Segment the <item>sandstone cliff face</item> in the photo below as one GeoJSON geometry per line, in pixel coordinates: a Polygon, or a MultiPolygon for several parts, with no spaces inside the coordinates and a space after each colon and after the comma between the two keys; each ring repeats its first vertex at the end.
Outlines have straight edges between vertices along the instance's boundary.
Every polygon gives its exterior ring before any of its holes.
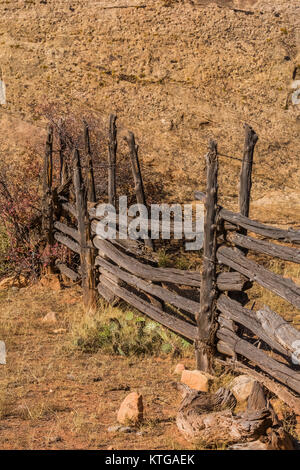
{"type": "MultiPolygon", "coordinates": [[[[133,130],[141,147],[141,157],[158,181],[163,181],[167,199],[185,201],[192,199],[194,189],[204,190],[204,155],[208,138],[213,137],[218,140],[220,154],[241,157],[243,145],[243,124],[246,120],[258,133],[260,138],[255,157],[253,199],[271,196],[275,215],[274,197],[280,201],[282,191],[295,197],[299,189],[299,152],[300,108],[291,103],[291,86],[295,67],[300,66],[299,43],[299,4],[298,0],[259,1],[241,0],[212,2],[208,1],[136,0],[71,1],[45,0],[15,0],[0,3],[0,61],[2,77],[6,84],[7,104],[0,109],[1,128],[0,148],[17,156],[21,150],[24,134],[38,136],[45,125],[39,114],[39,105],[47,100],[97,114],[106,123],[110,111],[117,112],[122,133],[128,128],[133,130]]],[[[221,157],[220,192],[227,204],[236,207],[237,184],[240,165],[238,160],[221,157]]],[[[289,202],[276,209],[283,223],[290,213],[289,202]]]]}

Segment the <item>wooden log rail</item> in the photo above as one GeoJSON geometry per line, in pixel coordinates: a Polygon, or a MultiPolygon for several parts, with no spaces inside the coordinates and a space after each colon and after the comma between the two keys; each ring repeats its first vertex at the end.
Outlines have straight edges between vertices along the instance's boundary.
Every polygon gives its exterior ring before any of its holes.
{"type": "Polygon", "coordinates": [[[143,280],[135,276],[124,271],[118,267],[101,258],[102,257],[96,257],[96,263],[100,268],[100,272],[103,273],[107,271],[115,275],[119,279],[136,288],[140,290],[148,293],[180,309],[184,310],[193,314],[194,315],[198,312],[199,308],[199,303],[189,299],[181,296],[162,287],[143,280]]]}
{"type": "Polygon", "coordinates": [[[300,373],[293,370],[284,364],[279,362],[268,355],[245,340],[238,337],[236,333],[225,327],[221,327],[217,332],[217,337],[231,348],[235,353],[240,355],[252,362],[272,377],[276,379],[298,393],[300,393],[300,373]]]}
{"type": "Polygon", "coordinates": [[[288,355],[289,351],[282,345],[276,339],[274,335],[270,335],[269,332],[264,330],[261,323],[257,317],[256,312],[245,308],[240,305],[240,303],[222,294],[218,299],[217,303],[217,307],[220,312],[228,318],[232,320],[236,323],[245,327],[248,329],[268,345],[274,350],[284,355],[288,355]]]}
{"type": "Polygon", "coordinates": [[[219,214],[220,218],[237,226],[238,227],[242,227],[249,231],[263,236],[267,238],[275,239],[280,241],[293,243],[300,244],[300,231],[290,229],[286,230],[274,227],[249,219],[249,218],[238,213],[235,213],[226,209],[222,208],[219,214]]]}
{"type": "Polygon", "coordinates": [[[291,262],[300,263],[300,250],[294,248],[283,246],[278,245],[270,242],[256,239],[249,236],[245,236],[237,233],[234,233],[229,237],[230,241],[239,246],[248,249],[250,249],[256,252],[265,254],[291,262]]]}
{"type": "Polygon", "coordinates": [[[142,312],[155,321],[166,327],[172,331],[193,341],[197,338],[197,329],[194,325],[170,315],[134,294],[127,289],[116,285],[106,278],[104,278],[101,282],[100,286],[105,288],[110,293],[122,299],[135,308],[142,312]]]}
{"type": "Polygon", "coordinates": [[[289,302],[296,307],[300,309],[300,287],[295,284],[292,280],[283,277],[270,271],[253,261],[246,258],[243,254],[228,247],[223,246],[217,250],[217,256],[218,262],[226,265],[241,273],[246,276],[252,281],[258,282],[261,286],[270,290],[289,302]]]}
{"type": "Polygon", "coordinates": [[[72,251],[78,254],[80,254],[81,251],[79,243],[76,242],[67,236],[59,232],[55,232],[54,235],[55,240],[62,244],[68,248],[72,251]]]}

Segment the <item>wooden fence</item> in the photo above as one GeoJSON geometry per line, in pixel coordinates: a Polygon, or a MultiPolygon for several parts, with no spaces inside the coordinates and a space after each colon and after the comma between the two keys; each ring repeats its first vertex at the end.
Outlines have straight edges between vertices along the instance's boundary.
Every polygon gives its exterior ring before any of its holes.
{"type": "MultiPolygon", "coordinates": [[[[300,333],[280,316],[268,307],[255,311],[244,307],[243,297],[246,290],[255,282],[291,303],[295,307],[300,308],[300,288],[294,281],[272,272],[248,257],[248,252],[261,254],[300,264],[300,231],[279,229],[250,219],[249,214],[253,156],[258,135],[245,124],[245,141],[240,178],[239,212],[235,213],[220,206],[218,202],[218,152],[216,142],[211,140],[206,158],[207,166],[207,187],[205,193],[195,192],[195,199],[203,201],[205,208],[203,258],[202,272],[159,267],[151,255],[154,248],[151,240],[142,241],[117,239],[113,240],[103,239],[96,234],[97,210],[96,192],[88,126],[84,124],[85,151],[88,156],[88,162],[83,175],[79,150],[74,147],[71,177],[64,156],[64,143],[61,138],[59,184],[53,187],[53,128],[49,128],[45,154],[44,189],[44,229],[49,246],[59,243],[69,249],[69,265],[65,260],[53,259],[49,266],[75,282],[81,282],[86,309],[93,310],[99,295],[112,304],[121,299],[162,325],[194,342],[198,370],[211,371],[215,359],[225,366],[251,374],[300,414],[300,368],[295,359],[300,348],[300,333]],[[269,239],[285,244],[276,244],[269,239]],[[248,232],[257,236],[249,236],[248,232]]],[[[117,137],[116,116],[112,115],[109,122],[108,153],[108,201],[115,206],[117,197],[116,178],[117,156],[117,137]]],[[[126,138],[134,182],[137,203],[146,204],[146,198],[134,135],[130,133],[126,138]]]]}

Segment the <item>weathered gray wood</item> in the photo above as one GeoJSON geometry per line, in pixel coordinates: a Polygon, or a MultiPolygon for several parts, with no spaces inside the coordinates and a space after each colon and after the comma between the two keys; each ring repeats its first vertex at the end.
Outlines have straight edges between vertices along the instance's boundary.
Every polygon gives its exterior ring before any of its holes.
{"type": "Polygon", "coordinates": [[[293,326],[288,323],[279,315],[270,309],[269,307],[265,306],[264,308],[257,311],[256,315],[265,333],[273,340],[279,343],[290,356],[296,355],[298,351],[298,360],[300,363],[300,331],[296,330],[293,326]]]}
{"type": "Polygon", "coordinates": [[[42,228],[45,235],[46,243],[50,251],[50,260],[48,268],[49,272],[52,272],[54,267],[54,260],[53,256],[51,252],[53,246],[54,240],[53,221],[54,223],[54,204],[52,191],[53,179],[53,127],[49,125],[47,136],[44,158],[43,185],[42,217],[42,228]]]}
{"type": "Polygon", "coordinates": [[[63,210],[70,214],[76,218],[78,217],[77,211],[76,209],[71,203],[67,202],[63,202],[61,205],[63,210]]]}
{"type": "Polygon", "coordinates": [[[148,293],[178,308],[186,311],[191,313],[195,315],[199,308],[199,304],[196,302],[189,299],[183,297],[162,287],[143,280],[133,275],[128,273],[113,265],[107,261],[97,256],[96,261],[96,265],[100,266],[100,273],[108,271],[115,275],[118,278],[124,281],[128,284],[138,289],[148,293]]]}
{"type": "Polygon", "coordinates": [[[235,233],[230,236],[230,240],[238,246],[253,250],[253,251],[265,254],[288,261],[294,262],[300,264],[300,250],[294,248],[283,246],[278,245],[267,241],[260,240],[247,236],[242,235],[237,233],[235,233]]]}
{"type": "Polygon", "coordinates": [[[247,217],[249,216],[250,201],[250,197],[252,182],[252,170],[254,149],[256,144],[258,140],[258,137],[252,128],[247,124],[244,125],[245,131],[245,135],[244,152],[242,166],[240,176],[239,204],[239,209],[241,214],[247,217]]]}
{"type": "Polygon", "coordinates": [[[233,332],[225,328],[220,328],[217,332],[217,337],[229,345],[238,354],[253,362],[272,377],[276,379],[298,393],[300,393],[300,373],[293,370],[269,356],[265,353],[248,342],[240,338],[233,332]]]}
{"type": "Polygon", "coordinates": [[[222,219],[226,221],[234,224],[239,227],[243,227],[249,231],[263,236],[267,238],[271,238],[285,242],[289,242],[293,243],[300,244],[300,231],[295,230],[291,229],[286,230],[275,227],[269,226],[256,221],[254,221],[238,213],[235,213],[226,209],[222,208],[219,213],[219,215],[222,219]]]}
{"type": "Polygon", "coordinates": [[[69,174],[68,167],[65,156],[66,144],[65,140],[62,135],[63,134],[60,134],[59,139],[59,144],[60,168],[60,185],[63,186],[65,185],[69,178],[69,174]]]}
{"type": "Polygon", "coordinates": [[[56,240],[61,243],[67,247],[72,251],[78,254],[80,254],[80,245],[76,242],[67,236],[64,235],[59,232],[55,232],[54,235],[55,240],[56,240]]]}
{"type": "MultiPolygon", "coordinates": [[[[262,329],[262,324],[257,320],[256,312],[245,308],[240,305],[240,303],[222,294],[217,301],[217,307],[220,312],[227,317],[250,330],[252,333],[262,340],[274,350],[286,355],[287,353],[286,349],[273,337],[272,337],[262,329]]],[[[220,316],[218,320],[220,323],[220,316]]]]}
{"type": "Polygon", "coordinates": [[[108,283],[106,279],[104,279],[103,284],[106,287],[113,293],[140,311],[148,316],[155,321],[175,332],[193,341],[197,338],[197,327],[190,324],[166,313],[140,298],[136,295],[124,288],[108,283]]]}
{"type": "Polygon", "coordinates": [[[66,276],[74,282],[76,282],[80,279],[80,275],[76,272],[71,269],[63,263],[57,261],[56,266],[59,269],[60,273],[66,276]]]}
{"type": "Polygon", "coordinates": [[[116,122],[117,116],[111,113],[109,120],[109,128],[108,151],[108,198],[109,204],[112,204],[115,208],[116,204],[116,166],[117,144],[117,131],[116,122]]]}
{"type": "Polygon", "coordinates": [[[223,246],[217,250],[217,258],[220,263],[224,264],[245,275],[252,281],[256,281],[262,286],[277,294],[292,304],[296,307],[300,308],[300,287],[295,284],[292,280],[283,277],[270,271],[253,261],[246,258],[243,254],[228,247],[223,246]]]}
{"type": "Polygon", "coordinates": [[[87,201],[92,202],[96,202],[96,193],[94,177],[92,154],[90,144],[89,128],[87,123],[85,121],[84,123],[84,135],[85,151],[88,158],[88,166],[86,174],[86,179],[87,197],[87,201]]]}
{"type": "Polygon", "coordinates": [[[195,199],[201,201],[201,202],[205,202],[206,197],[206,193],[198,191],[195,191],[194,194],[195,199]]]}
{"type": "Polygon", "coordinates": [[[160,282],[167,282],[184,285],[199,287],[201,278],[199,272],[187,272],[180,270],[169,268],[158,268],[149,266],[138,261],[132,257],[123,253],[107,240],[104,240],[97,236],[92,239],[95,247],[101,250],[101,256],[105,255],[123,269],[125,269],[133,274],[137,275],[144,279],[160,282]]]}
{"type": "MultiPolygon", "coordinates": [[[[138,155],[138,147],[135,142],[135,138],[133,133],[129,132],[127,137],[125,139],[128,145],[130,151],[130,155],[132,171],[135,185],[135,190],[137,201],[137,203],[147,207],[145,194],[143,182],[140,167],[138,155]]],[[[153,241],[149,238],[145,240],[145,245],[149,247],[150,249],[154,249],[153,241]]]]}
{"type": "Polygon", "coordinates": [[[78,149],[75,148],[73,158],[73,178],[76,200],[76,211],[78,215],[78,230],[80,237],[80,261],[84,304],[87,311],[94,310],[96,305],[95,284],[93,249],[90,245],[91,238],[89,217],[87,207],[87,193],[83,181],[81,170],[80,155],[78,149]]]}
{"type": "Polygon", "coordinates": [[[117,297],[106,287],[100,283],[99,283],[97,287],[98,292],[102,298],[103,297],[110,305],[114,306],[118,300],[118,297],[117,297]]]}
{"type": "Polygon", "coordinates": [[[58,221],[54,223],[54,227],[61,232],[70,236],[75,240],[78,242],[80,241],[80,237],[78,232],[79,231],[65,224],[58,221]]]}
{"type": "Polygon", "coordinates": [[[235,359],[232,363],[224,361],[216,357],[216,361],[223,366],[227,368],[243,374],[247,374],[257,380],[265,386],[269,390],[290,407],[295,413],[295,414],[300,415],[300,397],[296,396],[283,385],[278,382],[273,380],[269,377],[262,373],[240,362],[235,359]]]}
{"type": "Polygon", "coordinates": [[[237,272],[221,272],[217,277],[217,286],[219,290],[224,291],[243,291],[247,283],[248,282],[249,282],[247,278],[241,274],[237,272]]]}
{"type": "Polygon", "coordinates": [[[216,237],[217,203],[217,191],[218,187],[217,182],[218,171],[217,148],[216,142],[210,140],[209,151],[206,156],[207,166],[207,186],[205,202],[205,208],[206,212],[205,216],[204,229],[203,260],[200,294],[200,308],[196,318],[198,329],[198,340],[195,345],[197,368],[206,371],[211,371],[212,367],[213,356],[212,349],[214,342],[215,324],[215,313],[214,309],[216,294],[216,237]]]}
{"type": "Polygon", "coordinates": [[[182,389],[183,399],[180,405],[176,419],[176,423],[180,432],[182,432],[186,439],[193,441],[199,441],[205,442],[206,446],[213,446],[217,442],[224,442],[232,444],[239,442],[252,441],[260,436],[265,435],[268,428],[272,427],[272,418],[271,411],[265,407],[260,409],[255,409],[250,408],[241,414],[237,415],[233,414],[232,411],[236,404],[236,400],[231,391],[225,388],[221,388],[213,394],[200,392],[190,389],[183,384],[178,383],[177,388],[182,389]]]}

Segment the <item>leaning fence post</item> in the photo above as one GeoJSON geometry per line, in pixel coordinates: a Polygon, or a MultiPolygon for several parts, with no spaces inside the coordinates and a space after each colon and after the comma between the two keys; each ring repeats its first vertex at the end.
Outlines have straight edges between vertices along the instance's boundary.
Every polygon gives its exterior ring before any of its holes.
{"type": "MultiPolygon", "coordinates": [[[[137,203],[143,205],[147,207],[142,177],[140,167],[138,156],[138,147],[135,143],[135,138],[133,133],[129,131],[128,137],[124,137],[129,147],[132,170],[135,186],[135,191],[136,195],[137,203]]],[[[145,245],[154,250],[153,242],[150,238],[145,239],[145,245]]]]}
{"type": "Polygon", "coordinates": [[[117,143],[117,131],[116,122],[117,116],[111,113],[109,120],[109,128],[108,151],[108,200],[109,204],[112,204],[115,208],[116,204],[116,165],[117,143]]]}
{"type": "Polygon", "coordinates": [[[247,124],[244,125],[245,131],[245,135],[244,152],[242,166],[240,176],[239,204],[239,209],[241,214],[249,218],[250,201],[250,197],[252,184],[252,172],[254,149],[256,144],[258,140],[258,137],[254,130],[247,124]]]}
{"type": "Polygon", "coordinates": [[[96,194],[94,178],[92,155],[90,145],[90,141],[89,130],[88,126],[86,122],[84,122],[84,135],[85,151],[88,157],[88,166],[86,176],[87,198],[88,202],[96,202],[96,194]]]}
{"type": "Polygon", "coordinates": [[[47,246],[50,250],[50,254],[49,273],[53,272],[54,263],[53,256],[51,252],[54,242],[53,224],[54,224],[53,218],[54,214],[54,207],[52,191],[53,177],[53,127],[49,125],[48,131],[44,159],[43,187],[43,217],[42,226],[46,236],[46,240],[47,246]]]}
{"type": "Polygon", "coordinates": [[[80,240],[80,258],[82,282],[84,304],[87,311],[93,310],[96,305],[96,300],[95,281],[93,257],[93,251],[90,228],[90,223],[87,205],[87,192],[83,181],[81,169],[80,156],[78,149],[75,148],[73,158],[73,178],[76,200],[76,206],[78,221],[78,228],[80,240]]]}
{"type": "Polygon", "coordinates": [[[217,202],[217,192],[218,188],[217,181],[218,172],[217,145],[215,141],[211,140],[209,146],[209,151],[206,156],[207,164],[207,182],[205,204],[204,239],[203,250],[203,264],[200,293],[200,308],[199,312],[196,316],[199,337],[195,345],[196,358],[198,370],[211,371],[214,345],[215,325],[216,276],[216,263],[217,215],[218,211],[217,202]]]}

